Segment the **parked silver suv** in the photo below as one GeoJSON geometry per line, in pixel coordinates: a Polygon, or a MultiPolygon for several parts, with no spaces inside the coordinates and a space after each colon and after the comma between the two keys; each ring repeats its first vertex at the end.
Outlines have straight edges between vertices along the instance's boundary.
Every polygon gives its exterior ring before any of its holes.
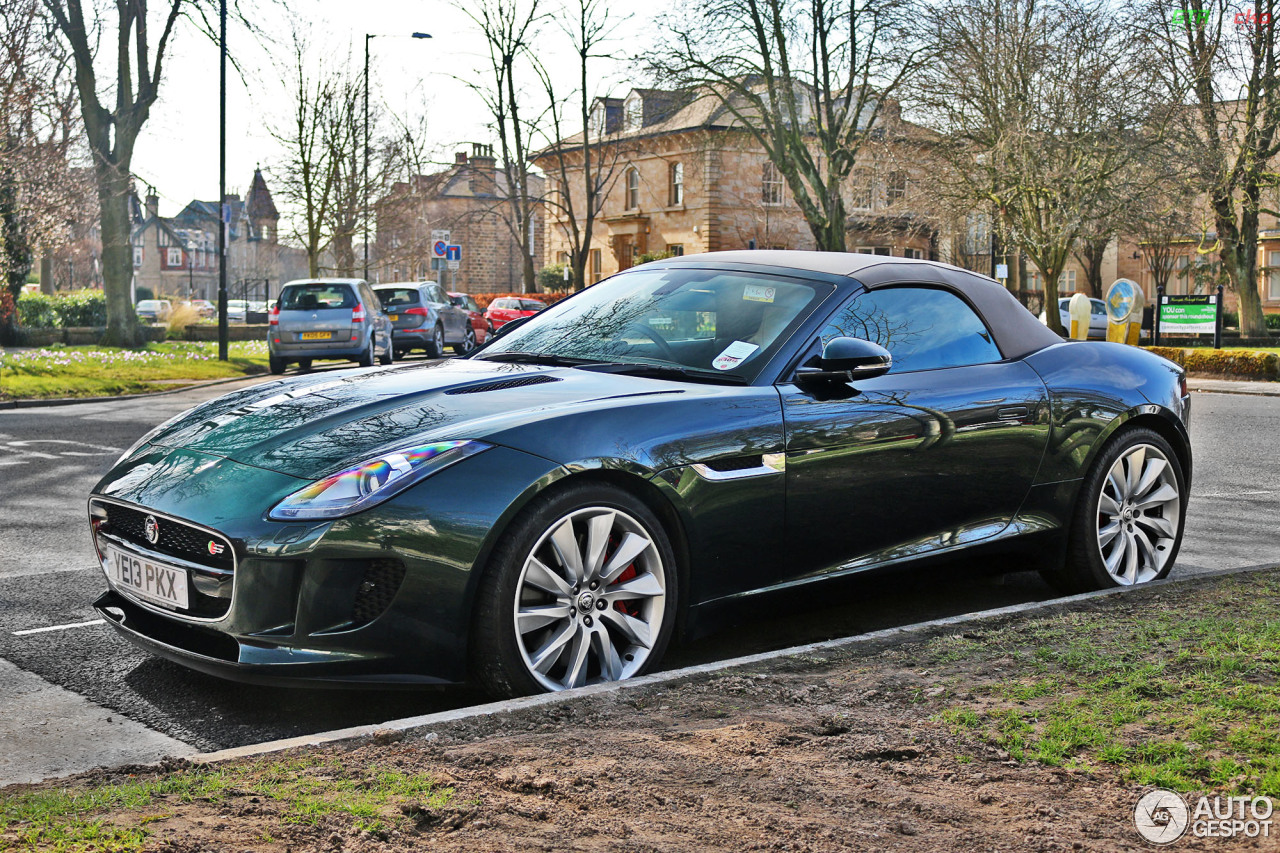
{"type": "Polygon", "coordinates": [[[468,313],[455,305],[436,282],[402,282],[377,285],[374,289],[392,322],[394,347],[397,357],[415,349],[423,349],[429,358],[443,357],[445,345],[450,345],[456,354],[465,354],[476,347],[476,337],[468,313]]]}
{"type": "Polygon", "coordinates": [[[363,279],[325,279],[294,280],[285,285],[269,316],[269,367],[273,374],[282,374],[290,362],[296,362],[302,370],[309,369],[314,359],[346,359],[358,361],[361,366],[372,366],[376,357],[382,365],[391,365],[394,357],[390,322],[373,291],[363,279]]]}

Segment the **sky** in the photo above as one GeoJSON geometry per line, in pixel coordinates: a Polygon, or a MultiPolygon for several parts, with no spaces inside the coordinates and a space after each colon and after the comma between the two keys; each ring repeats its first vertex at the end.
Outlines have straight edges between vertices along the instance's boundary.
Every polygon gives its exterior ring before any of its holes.
{"type": "MultiPolygon", "coordinates": [[[[485,43],[468,17],[453,5],[432,0],[293,0],[286,5],[268,0],[242,0],[242,11],[253,14],[272,42],[257,40],[239,26],[229,25],[228,44],[244,71],[241,77],[229,65],[227,108],[227,191],[244,195],[257,165],[265,170],[269,187],[284,154],[268,130],[291,110],[284,79],[289,59],[293,21],[297,21],[313,50],[338,58],[348,55],[357,70],[363,64],[365,33],[378,34],[371,42],[371,79],[386,107],[400,114],[426,111],[429,143],[436,158],[451,163],[454,150],[470,150],[469,142],[492,142],[485,110],[463,81],[474,78],[486,61],[485,43]],[[429,41],[410,38],[413,31],[431,33],[429,41]]],[[[135,175],[156,188],[162,216],[176,215],[191,199],[214,200],[218,193],[218,45],[188,25],[177,32],[164,68],[160,97],[140,135],[133,162],[135,175]]],[[[641,80],[639,70],[623,55],[637,43],[631,38],[617,40],[617,61],[602,64],[601,73],[625,95],[625,79],[641,80]]],[[[558,31],[537,42],[543,59],[556,72],[571,79],[576,70],[576,56],[563,49],[558,31]]],[[[634,34],[634,21],[652,18],[654,0],[606,0],[611,18],[632,16],[620,29],[634,34]]]]}

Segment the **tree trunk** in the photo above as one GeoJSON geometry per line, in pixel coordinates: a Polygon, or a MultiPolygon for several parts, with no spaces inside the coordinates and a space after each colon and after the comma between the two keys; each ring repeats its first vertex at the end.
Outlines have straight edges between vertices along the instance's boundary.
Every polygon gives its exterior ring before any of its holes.
{"type": "Polygon", "coordinates": [[[102,271],[107,311],[107,329],[101,343],[108,346],[134,347],[139,343],[139,329],[131,297],[133,266],[129,209],[129,163],[122,163],[117,166],[103,161],[101,154],[94,152],[100,210],[102,248],[102,271]]]}

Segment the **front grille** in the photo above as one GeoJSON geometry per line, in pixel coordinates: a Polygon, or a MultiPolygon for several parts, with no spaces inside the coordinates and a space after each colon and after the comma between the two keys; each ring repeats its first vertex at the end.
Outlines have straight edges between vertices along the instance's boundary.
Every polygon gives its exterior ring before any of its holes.
{"type": "Polygon", "coordinates": [[[560,378],[540,375],[530,376],[510,379],[452,389],[444,392],[448,395],[470,394],[509,389],[560,381],[560,378]]]}
{"type": "Polygon", "coordinates": [[[357,625],[367,624],[380,616],[390,605],[406,574],[405,566],[401,561],[393,559],[377,559],[369,562],[365,570],[354,599],[352,611],[352,621],[357,625]]]}
{"type": "Polygon", "coordinates": [[[158,542],[151,543],[146,535],[146,520],[148,512],[119,505],[95,502],[95,506],[106,514],[106,522],[101,531],[148,550],[230,573],[234,567],[234,559],[230,543],[224,538],[201,529],[161,516],[154,516],[159,530],[158,542]]]}

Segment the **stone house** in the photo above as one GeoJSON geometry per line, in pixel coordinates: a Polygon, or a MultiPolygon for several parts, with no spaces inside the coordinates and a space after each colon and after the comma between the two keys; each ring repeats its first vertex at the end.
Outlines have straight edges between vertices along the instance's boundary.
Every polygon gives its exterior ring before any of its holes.
{"type": "MultiPolygon", "coordinates": [[[[515,227],[514,205],[505,173],[498,168],[491,145],[473,144],[471,153],[457,152],[454,164],[439,172],[415,175],[409,181],[397,182],[375,204],[376,240],[371,257],[370,277],[377,281],[436,280],[448,289],[479,293],[521,292],[523,288],[523,262],[515,227]],[[462,247],[458,270],[449,270],[445,263],[432,258],[431,246],[439,232],[448,232],[448,242],[462,247]]],[[[531,221],[536,269],[543,254],[543,215],[541,205],[536,205],[531,221]]],[[[529,189],[532,198],[542,197],[544,179],[533,174],[529,189]]]]}
{"type": "MultiPolygon", "coordinates": [[[[623,98],[597,98],[592,108],[591,129],[601,142],[595,149],[607,193],[593,235],[588,264],[588,284],[634,265],[641,256],[739,249],[813,249],[816,243],[785,182],[754,137],[715,98],[686,91],[633,89],[623,98]]],[[[940,233],[928,218],[912,211],[913,196],[925,183],[912,149],[932,136],[932,132],[902,119],[895,102],[886,102],[866,150],[866,164],[855,169],[846,191],[849,250],[907,257],[938,257],[940,233]]],[[[584,207],[580,133],[534,154],[534,162],[548,178],[547,264],[567,261],[570,248],[569,223],[564,213],[567,187],[576,210],[584,207]]]]}

